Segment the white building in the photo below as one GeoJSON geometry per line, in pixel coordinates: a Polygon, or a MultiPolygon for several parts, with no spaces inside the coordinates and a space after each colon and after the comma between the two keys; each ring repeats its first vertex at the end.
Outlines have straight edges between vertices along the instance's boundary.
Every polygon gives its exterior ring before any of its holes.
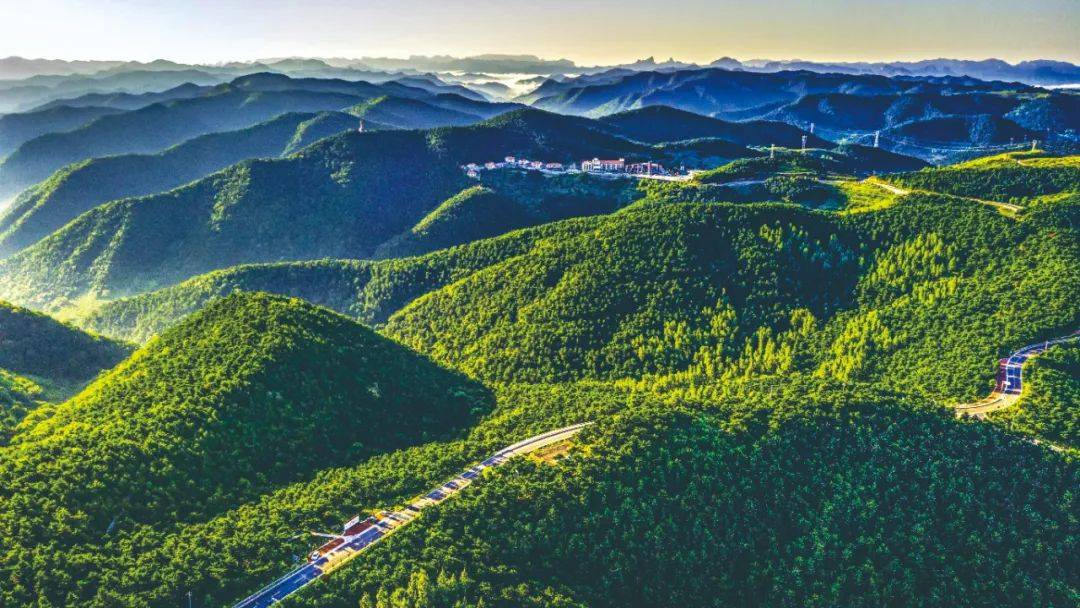
{"type": "Polygon", "coordinates": [[[604,160],[597,158],[590,160],[582,161],[582,171],[587,172],[621,172],[625,171],[626,167],[625,159],[609,160],[604,160]]]}

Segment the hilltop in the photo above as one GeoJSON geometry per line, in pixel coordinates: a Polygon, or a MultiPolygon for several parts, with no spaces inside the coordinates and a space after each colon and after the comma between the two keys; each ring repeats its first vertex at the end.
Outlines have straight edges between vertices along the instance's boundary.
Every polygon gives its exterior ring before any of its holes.
{"type": "Polygon", "coordinates": [[[901,173],[889,176],[888,180],[909,188],[927,190],[961,196],[1028,205],[1044,202],[1062,201],[1080,195],[1080,156],[1057,157],[1038,152],[1026,153],[1012,153],[982,158],[949,166],[930,168],[911,173],[901,173]]]}
{"type": "Polygon", "coordinates": [[[486,390],[336,314],[294,300],[255,294],[242,294],[223,299],[162,335],[76,396],[16,431],[9,446],[0,448],[0,515],[9,552],[0,560],[5,602],[22,601],[31,596],[89,600],[90,588],[67,595],[67,575],[90,576],[91,565],[49,569],[46,579],[19,580],[20,561],[33,557],[50,560],[68,550],[90,555],[103,551],[112,535],[135,530],[144,525],[164,529],[203,519],[242,503],[275,486],[304,478],[317,470],[353,463],[377,453],[448,437],[491,406],[486,390]],[[18,515],[19,528],[6,527],[28,504],[37,516],[18,515]],[[57,520],[43,515],[58,512],[77,514],[57,520]]]}
{"type": "Polygon", "coordinates": [[[759,121],[735,122],[725,121],[663,105],[655,105],[604,116],[598,120],[602,123],[614,127],[618,133],[630,138],[649,143],[671,142],[691,139],[714,138],[744,146],[766,146],[775,145],[780,147],[797,148],[802,145],[801,136],[807,136],[807,145],[815,148],[829,146],[829,142],[791,125],[775,121],[759,121]]]}
{"type": "Polygon", "coordinates": [[[155,154],[127,154],[90,159],[62,168],[47,179],[20,194],[0,218],[0,255],[10,255],[36,242],[85,212],[112,200],[147,195],[169,190],[249,158],[272,157],[290,153],[324,137],[356,128],[360,121],[356,117],[340,112],[289,113],[246,129],[213,133],[197,137],[155,154]]]}
{"type": "Polygon", "coordinates": [[[1074,349],[1056,349],[1025,371],[1025,395],[990,423],[956,418],[952,405],[981,398],[993,387],[997,359],[1014,349],[1080,328],[1080,244],[1069,156],[1013,155],[942,168],[866,146],[760,152],[684,181],[636,180],[494,168],[466,180],[461,164],[516,155],[560,162],[605,154],[649,159],[678,148],[701,152],[726,140],[709,137],[653,145],[629,135],[635,120],[620,128],[595,120],[520,109],[468,127],[334,134],[286,158],[245,162],[169,193],[105,203],[0,265],[4,289],[79,297],[84,326],[146,344],[71,400],[33,411],[0,450],[0,597],[6,605],[173,605],[190,591],[198,605],[230,605],[285,573],[317,542],[303,532],[333,530],[356,514],[399,508],[509,443],[572,423],[594,423],[551,454],[511,460],[370,548],[362,556],[288,600],[301,606],[483,605],[508,607],[742,604],[1066,605],[1074,590],[1068,535],[1077,462],[1031,437],[1074,447],[1074,349]],[[990,187],[1022,197],[1025,208],[1009,214],[966,193],[990,187]],[[836,207],[814,202],[816,188],[849,197],[836,207]],[[906,172],[858,181],[881,166],[906,172]],[[92,298],[121,295],[132,295],[92,308],[92,298]]]}
{"type": "Polygon", "coordinates": [[[71,396],[101,372],[114,366],[129,355],[132,349],[129,345],[90,334],[41,314],[0,301],[0,446],[6,443],[12,429],[28,414],[45,401],[59,401],[71,396]]]}
{"type": "MultiPolygon", "coordinates": [[[[120,113],[102,116],[70,131],[47,133],[24,142],[0,164],[0,196],[14,193],[42,179],[63,166],[90,158],[129,153],[155,153],[194,137],[210,133],[247,128],[289,112],[339,111],[371,100],[389,96],[396,99],[427,100],[438,107],[428,112],[438,114],[422,124],[408,123],[408,129],[441,124],[459,124],[462,120],[453,109],[443,109],[440,104],[450,106],[472,103],[477,107],[484,106],[484,98],[461,88],[439,83],[410,81],[413,87],[392,81],[377,85],[365,82],[328,79],[292,78],[279,74],[260,73],[244,76],[202,92],[194,97],[169,99],[120,113]]],[[[490,111],[476,110],[472,122],[504,110],[500,105],[490,111]]],[[[405,116],[406,123],[415,117],[405,116]]]]}
{"type": "Polygon", "coordinates": [[[15,301],[54,309],[67,306],[88,295],[115,297],[170,284],[199,273],[241,263],[370,256],[378,245],[412,227],[442,202],[470,185],[459,165],[477,159],[500,158],[507,153],[572,161],[594,154],[648,157],[650,148],[600,131],[591,121],[520,109],[469,127],[420,131],[345,133],[325,139],[292,156],[275,160],[249,160],[177,189],[157,195],[114,201],[94,208],[52,234],[0,264],[0,291],[15,301]]]}
{"type": "Polygon", "coordinates": [[[361,118],[394,128],[409,129],[426,129],[441,126],[462,126],[482,121],[481,116],[429,104],[419,100],[384,96],[357,104],[349,109],[349,112],[361,118]]]}

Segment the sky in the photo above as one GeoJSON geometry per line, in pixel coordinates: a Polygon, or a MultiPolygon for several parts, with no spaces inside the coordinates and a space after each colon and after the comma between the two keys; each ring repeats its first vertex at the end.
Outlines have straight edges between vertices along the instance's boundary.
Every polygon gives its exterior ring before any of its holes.
{"type": "Polygon", "coordinates": [[[995,57],[1013,61],[1046,57],[1080,63],[1080,0],[752,0],[748,1],[700,0],[405,0],[383,1],[333,0],[0,0],[0,55],[68,59],[150,60],[160,58],[196,63],[292,56],[349,57],[447,54],[459,57],[484,53],[529,53],[548,59],[569,58],[581,65],[615,64],[650,56],[706,63],[719,57],[824,60],[910,60],[941,57],[972,59],[995,57]]]}

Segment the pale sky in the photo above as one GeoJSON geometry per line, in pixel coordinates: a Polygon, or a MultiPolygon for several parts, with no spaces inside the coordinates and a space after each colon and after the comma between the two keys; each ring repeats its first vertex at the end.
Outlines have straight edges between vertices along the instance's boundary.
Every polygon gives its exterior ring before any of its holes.
{"type": "Polygon", "coordinates": [[[697,0],[400,0],[384,2],[349,0],[167,0],[0,0],[0,55],[72,59],[166,59],[200,63],[287,56],[404,56],[415,54],[531,53],[548,59],[569,58],[583,65],[622,63],[649,56],[707,63],[717,57],[829,60],[905,60],[942,57],[978,59],[994,56],[1012,61],[1041,57],[1080,63],[1080,0],[753,0],[749,1],[697,0]]]}

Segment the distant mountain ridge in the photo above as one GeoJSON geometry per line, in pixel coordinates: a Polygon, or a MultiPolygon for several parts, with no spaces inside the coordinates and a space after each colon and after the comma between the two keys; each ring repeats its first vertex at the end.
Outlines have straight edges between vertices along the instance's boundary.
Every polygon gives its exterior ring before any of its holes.
{"type": "MultiPolygon", "coordinates": [[[[349,132],[330,137],[286,159],[246,161],[175,190],[137,198],[112,201],[89,210],[55,232],[27,234],[16,245],[41,240],[0,263],[0,291],[15,302],[54,309],[93,293],[110,299],[170,285],[193,275],[235,264],[317,259],[371,257],[384,242],[395,254],[429,250],[432,246],[447,246],[472,228],[443,220],[473,213],[475,203],[491,204],[490,196],[470,200],[468,205],[451,205],[440,217],[438,233],[419,227],[416,234],[404,236],[442,203],[475,183],[460,169],[463,163],[495,160],[509,154],[565,164],[596,156],[645,160],[688,162],[697,154],[721,156],[721,162],[762,154],[715,136],[726,133],[747,143],[780,140],[779,128],[794,145],[801,132],[786,125],[759,123],[731,124],[705,117],[666,133],[653,130],[646,139],[686,140],[678,146],[656,146],[634,140],[641,124],[634,114],[612,117],[609,123],[521,108],[468,127],[444,127],[423,131],[349,132]],[[390,247],[388,240],[399,235],[403,240],[390,247]]],[[[542,221],[615,209],[588,202],[597,199],[588,185],[567,183],[565,195],[556,196],[551,210],[536,211],[544,193],[522,195],[516,218],[482,230],[482,236],[542,221]]],[[[36,213],[44,218],[59,213],[45,199],[36,213]]],[[[659,118],[666,112],[678,122],[685,114],[675,110],[642,112],[659,118]]],[[[860,167],[860,172],[886,169],[873,161],[860,167]]],[[[524,182],[511,187],[522,192],[531,186],[524,182]]],[[[673,121],[655,119],[649,129],[673,121]]],[[[12,214],[35,207],[29,201],[12,214]]]]}
{"type": "MultiPolygon", "coordinates": [[[[409,124],[407,116],[391,125],[403,128],[431,127],[437,124],[461,124],[478,121],[515,106],[493,105],[489,108],[483,96],[457,86],[422,80],[415,80],[411,86],[392,81],[381,84],[335,79],[295,78],[273,73],[259,73],[244,76],[206,90],[190,98],[170,99],[125,112],[102,116],[71,131],[46,133],[24,142],[0,164],[0,197],[7,196],[43,179],[63,166],[90,158],[127,153],[155,153],[193,137],[214,132],[246,128],[288,112],[338,111],[375,98],[390,97],[421,101],[439,107],[429,108],[427,113],[437,115],[419,124],[409,124]],[[460,115],[460,108],[469,108],[468,116],[460,115]]],[[[385,124],[389,122],[372,117],[373,121],[385,124]]]]}
{"type": "MultiPolygon", "coordinates": [[[[297,58],[263,59],[250,62],[233,62],[219,65],[189,64],[160,60],[145,63],[134,61],[70,61],[9,57],[0,59],[0,79],[17,79],[40,75],[64,75],[141,70],[165,71],[183,69],[196,69],[208,72],[227,73],[242,69],[259,70],[272,67],[283,71],[353,68],[388,71],[454,71],[492,73],[527,73],[548,75],[593,73],[616,69],[648,71],[705,67],[698,64],[670,59],[658,62],[652,57],[628,63],[603,66],[584,67],[568,59],[543,59],[533,55],[510,55],[490,54],[465,57],[413,55],[407,58],[363,57],[354,59],[340,58],[297,58]]],[[[712,61],[708,66],[753,71],[775,71],[802,69],[811,71],[894,76],[965,76],[988,80],[1014,81],[1038,85],[1054,85],[1080,83],[1080,66],[1066,61],[1040,59],[1010,63],[1000,59],[967,60],[942,58],[913,61],[833,62],[798,60],[759,60],[741,61],[728,56],[712,61]]]]}
{"type": "MultiPolygon", "coordinates": [[[[194,138],[156,154],[128,154],[94,158],[65,167],[43,182],[23,192],[0,217],[0,256],[11,254],[35,242],[84,212],[108,201],[166,191],[249,158],[281,156],[297,150],[323,137],[356,128],[360,121],[357,117],[340,112],[288,113],[246,129],[211,133],[194,138]]],[[[366,128],[377,128],[377,123],[371,122],[366,128]]]]}

